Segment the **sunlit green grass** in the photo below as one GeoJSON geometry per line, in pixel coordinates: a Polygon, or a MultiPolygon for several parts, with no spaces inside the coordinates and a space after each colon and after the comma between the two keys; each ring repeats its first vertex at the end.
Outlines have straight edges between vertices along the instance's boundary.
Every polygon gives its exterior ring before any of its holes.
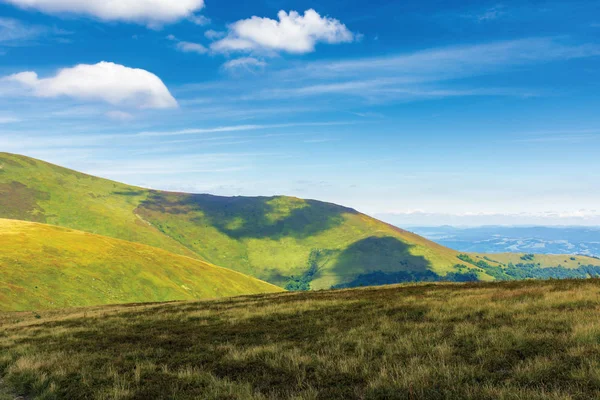
{"type": "MultiPolygon", "coordinates": [[[[26,157],[0,153],[0,217],[42,222],[153,246],[170,252],[195,258],[247,274],[283,287],[302,278],[311,270],[311,254],[321,254],[316,263],[316,273],[311,274],[310,289],[327,289],[366,281],[370,284],[387,283],[399,272],[408,272],[420,276],[431,271],[439,281],[451,273],[474,273],[477,279],[486,281],[495,279],[483,269],[458,259],[459,253],[406,231],[396,228],[351,209],[332,204],[289,197],[232,198],[152,191],[86,175],[26,157]],[[373,276],[383,276],[383,282],[373,282],[373,276]],[[466,269],[458,270],[457,264],[464,264],[466,269]]],[[[600,260],[579,257],[575,262],[568,256],[540,256],[536,261],[543,267],[558,267],[576,268],[580,265],[600,265],[600,260]]],[[[488,255],[505,264],[522,255],[488,255]]],[[[472,255],[474,259],[482,259],[487,255],[472,255]]]]}
{"type": "Polygon", "coordinates": [[[30,158],[0,152],[0,218],[8,218],[47,223],[111,237],[150,245],[180,254],[192,256],[196,255],[137,216],[134,212],[139,203],[147,197],[149,191],[83,174],[30,158]]]}
{"type": "MultiPolygon", "coordinates": [[[[315,289],[328,288],[354,279],[357,275],[377,271],[393,272],[409,268],[429,269],[441,275],[454,271],[457,253],[411,233],[397,229],[348,208],[330,204],[287,197],[263,198],[234,198],[154,192],[86,175],[26,157],[0,153],[0,217],[43,222],[154,246],[176,253],[197,258],[267,280],[283,287],[292,277],[305,274],[310,254],[316,250],[329,250],[330,257],[322,263],[311,287],[315,289]],[[353,245],[373,238],[393,238],[398,242],[392,257],[382,259],[379,255],[384,249],[375,247],[367,254],[357,254],[346,251],[353,245]],[[362,262],[353,262],[360,257],[362,262]]],[[[482,279],[490,278],[481,273],[482,279]]]]}
{"type": "Polygon", "coordinates": [[[280,291],[277,287],[231,270],[217,267],[195,259],[170,253],[160,249],[92,234],[42,224],[0,219],[0,310],[34,310],[77,306],[140,302],[149,302],[217,298],[245,294],[264,293],[280,291]]]}
{"type": "Polygon", "coordinates": [[[465,284],[429,284],[293,294],[262,295],[215,301],[107,307],[31,313],[0,314],[0,374],[7,392],[45,399],[374,399],[537,399],[585,400],[600,398],[600,282],[596,280],[576,281],[539,281],[465,284]]]}
{"type": "Polygon", "coordinates": [[[283,286],[291,275],[302,275],[307,269],[307,261],[314,250],[329,250],[329,257],[320,261],[317,275],[311,285],[312,289],[327,289],[335,285],[352,280],[358,275],[375,271],[394,272],[400,270],[431,270],[441,275],[454,271],[458,253],[413,234],[390,226],[353,210],[330,204],[285,197],[265,199],[241,198],[228,199],[202,195],[164,194],[155,194],[138,208],[138,213],[170,236],[176,238],[203,258],[222,266],[236,269],[283,286]],[[353,246],[370,239],[372,246],[353,252],[353,246]],[[395,246],[386,246],[385,238],[391,238],[395,246]]]}

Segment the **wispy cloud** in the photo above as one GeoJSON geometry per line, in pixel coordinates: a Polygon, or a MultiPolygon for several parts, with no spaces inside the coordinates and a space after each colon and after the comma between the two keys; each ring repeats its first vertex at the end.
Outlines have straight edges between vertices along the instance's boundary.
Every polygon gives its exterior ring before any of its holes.
{"type": "Polygon", "coordinates": [[[478,96],[502,96],[535,97],[537,93],[530,90],[518,88],[446,88],[427,85],[423,82],[416,81],[412,82],[402,79],[374,79],[376,80],[352,81],[337,83],[318,84],[292,88],[266,90],[259,94],[265,98],[278,98],[301,97],[324,95],[351,95],[368,99],[377,102],[383,102],[391,100],[440,98],[478,96]]]}
{"type": "Polygon", "coordinates": [[[507,14],[507,12],[504,6],[502,5],[497,5],[476,16],[476,18],[479,22],[483,22],[490,21],[498,19],[507,14]]]}
{"type": "MultiPolygon", "coordinates": [[[[173,151],[173,145],[179,145],[177,149],[184,149],[204,147],[211,147],[221,145],[233,145],[242,144],[261,139],[266,140],[270,138],[304,135],[304,133],[287,132],[283,133],[260,133],[261,131],[280,130],[299,127],[319,127],[348,125],[354,122],[319,122],[276,124],[250,125],[236,125],[207,128],[193,128],[170,131],[155,132],[149,131],[125,133],[103,133],[67,134],[47,131],[40,132],[10,131],[4,130],[0,138],[0,148],[6,151],[21,152],[28,150],[78,148],[102,148],[103,146],[119,144],[123,145],[131,144],[146,151],[146,147],[154,148],[153,152],[163,152],[165,144],[173,151]],[[218,134],[230,132],[250,132],[257,131],[258,135],[224,135],[210,136],[210,134],[218,134]],[[139,140],[144,137],[144,141],[139,140]]],[[[7,118],[7,124],[11,121],[7,118]]],[[[80,133],[79,129],[75,129],[80,133]]]]}
{"type": "Polygon", "coordinates": [[[16,123],[22,121],[21,119],[16,117],[10,116],[4,116],[0,115],[0,124],[7,124],[16,123]]]}
{"type": "Polygon", "coordinates": [[[301,73],[306,76],[324,78],[338,76],[353,76],[361,72],[366,73],[377,72],[386,76],[403,76],[428,81],[452,79],[496,71],[506,67],[596,56],[600,56],[600,45],[594,44],[566,44],[554,38],[530,38],[525,39],[466,46],[457,46],[421,51],[415,53],[386,57],[375,57],[335,62],[316,62],[294,70],[289,73],[301,73]]]}
{"type": "Polygon", "coordinates": [[[115,110],[111,111],[108,111],[105,115],[110,119],[118,121],[129,121],[134,119],[133,115],[127,112],[115,110]]]}
{"type": "MultiPolygon", "coordinates": [[[[259,157],[274,156],[274,153],[250,152],[212,152],[214,153],[188,154],[175,156],[171,155],[167,156],[161,155],[132,160],[106,161],[94,163],[94,167],[84,171],[93,175],[104,176],[154,175],[154,176],[196,173],[221,173],[241,171],[250,168],[253,159],[259,157]]],[[[161,153],[168,154],[168,152],[161,153]]]]}
{"type": "Polygon", "coordinates": [[[323,126],[346,125],[353,123],[354,122],[309,122],[307,123],[270,124],[243,125],[225,126],[210,128],[201,128],[185,129],[173,131],[151,132],[143,132],[128,136],[145,137],[161,137],[170,136],[193,135],[211,133],[233,132],[263,130],[288,128],[297,127],[323,126]]]}
{"type": "Polygon", "coordinates": [[[226,36],[227,34],[226,32],[218,31],[211,29],[209,30],[207,30],[204,35],[207,39],[211,40],[215,40],[220,39],[226,36]]]}
{"type": "Polygon", "coordinates": [[[209,51],[206,47],[201,44],[192,42],[191,42],[182,41],[177,43],[177,49],[183,52],[188,53],[205,54],[209,51]]]}
{"type": "Polygon", "coordinates": [[[351,112],[349,113],[358,116],[362,118],[385,118],[385,115],[381,113],[375,112],[351,112]]]}
{"type": "Polygon", "coordinates": [[[0,18],[0,44],[5,45],[13,45],[20,44],[26,41],[30,41],[38,37],[44,32],[44,28],[36,26],[29,26],[17,20],[8,18],[0,18]]]}
{"type": "Polygon", "coordinates": [[[193,15],[188,18],[188,20],[196,25],[203,26],[209,25],[211,23],[211,19],[203,15],[193,15]]]}
{"type": "Polygon", "coordinates": [[[139,176],[146,175],[151,176],[172,175],[176,175],[194,173],[222,173],[242,171],[248,169],[248,167],[235,167],[213,168],[208,167],[204,168],[195,168],[188,165],[183,167],[175,166],[172,164],[165,164],[158,166],[155,164],[154,168],[145,166],[126,167],[122,167],[106,169],[98,169],[87,171],[87,173],[97,176],[139,176]]]}
{"type": "Polygon", "coordinates": [[[383,57],[370,57],[338,61],[323,61],[300,63],[293,67],[270,71],[268,76],[258,76],[247,82],[237,80],[234,85],[227,81],[196,85],[189,85],[178,90],[189,93],[200,92],[213,93],[217,89],[221,95],[220,100],[228,99],[232,102],[247,101],[267,101],[275,99],[294,99],[300,97],[323,97],[340,94],[345,102],[351,101],[351,97],[373,103],[475,96],[499,96],[532,97],[547,94],[540,88],[490,86],[480,82],[476,84],[470,82],[473,78],[505,72],[519,68],[537,68],[551,62],[560,62],[574,59],[600,56],[600,45],[590,43],[574,44],[558,38],[546,38],[542,37],[480,44],[445,47],[383,57]]]}
{"type": "Polygon", "coordinates": [[[285,107],[266,105],[259,107],[242,107],[236,104],[227,104],[226,99],[222,105],[212,106],[202,105],[211,103],[208,101],[202,101],[202,99],[190,99],[181,101],[180,104],[191,109],[201,105],[198,109],[205,113],[209,118],[246,119],[273,115],[292,114],[299,114],[313,112],[318,112],[323,110],[323,108],[315,107],[290,105],[285,107]]]}
{"type": "Polygon", "coordinates": [[[264,61],[253,57],[241,57],[243,58],[234,59],[227,62],[223,65],[223,68],[229,71],[237,72],[241,70],[247,72],[254,72],[262,70],[268,64],[264,61]]]}
{"type": "Polygon", "coordinates": [[[521,137],[510,140],[516,143],[578,143],[600,140],[600,129],[587,129],[579,130],[576,129],[572,130],[560,130],[554,131],[532,132],[517,134],[521,137]]]}
{"type": "Polygon", "coordinates": [[[26,23],[16,19],[0,17],[0,46],[11,47],[15,47],[31,45],[36,43],[41,39],[45,37],[55,37],[68,35],[72,33],[53,27],[48,27],[26,23]]]}
{"type": "Polygon", "coordinates": [[[339,139],[333,138],[317,138],[313,139],[308,139],[303,141],[304,143],[311,144],[317,144],[330,142],[339,141],[339,139]]]}
{"type": "Polygon", "coordinates": [[[199,43],[192,42],[179,40],[175,35],[170,34],[165,38],[168,40],[176,43],[175,46],[176,49],[182,52],[187,53],[206,54],[209,50],[203,45],[199,43]]]}

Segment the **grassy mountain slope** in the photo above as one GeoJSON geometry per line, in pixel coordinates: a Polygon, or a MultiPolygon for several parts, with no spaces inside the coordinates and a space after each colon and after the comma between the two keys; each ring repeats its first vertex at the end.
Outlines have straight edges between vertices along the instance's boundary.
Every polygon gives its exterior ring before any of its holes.
{"type": "Polygon", "coordinates": [[[4,384],[13,397],[48,399],[237,399],[256,400],[279,399],[413,399],[482,400],[486,399],[543,400],[584,400],[600,398],[600,280],[572,281],[439,284],[252,296],[214,301],[110,307],[43,312],[37,318],[29,313],[0,314],[0,393],[4,384]]]}
{"type": "Polygon", "coordinates": [[[201,261],[144,245],[48,225],[12,220],[0,219],[0,310],[25,310],[122,303],[201,299],[281,291],[277,287],[231,270],[211,265],[201,261]]]}
{"type": "Polygon", "coordinates": [[[312,288],[320,289],[351,282],[360,276],[375,273],[393,274],[400,271],[422,274],[428,271],[441,275],[453,272],[457,253],[418,236],[383,223],[351,209],[327,203],[288,197],[260,198],[229,198],[207,195],[154,192],[135,210],[138,214],[171,237],[175,238],[203,258],[222,266],[236,269],[284,287],[293,275],[299,280],[310,280],[312,288]]]}
{"type": "Polygon", "coordinates": [[[133,211],[149,195],[147,190],[83,174],[31,158],[4,153],[0,153],[0,218],[16,219],[51,224],[145,244],[161,248],[179,254],[196,257],[196,255],[137,216],[133,211]]]}
{"type": "MultiPolygon", "coordinates": [[[[451,280],[455,281],[509,279],[518,275],[513,271],[506,272],[497,268],[511,269],[508,259],[498,263],[490,262],[491,267],[477,265],[486,255],[472,255],[473,263],[459,259],[460,253],[432,242],[415,234],[396,228],[351,209],[332,204],[289,197],[223,197],[200,194],[174,193],[148,190],[94,177],[22,156],[0,153],[0,217],[42,222],[149,245],[241,272],[289,289],[327,289],[333,287],[348,287],[425,280],[451,280]]],[[[576,271],[564,276],[563,271],[535,271],[517,278],[556,276],[568,277],[595,276],[584,271],[576,271]]],[[[556,260],[549,256],[540,259],[540,267],[557,267],[556,260]]],[[[597,260],[581,258],[582,266],[595,265],[597,260]]]]}
{"type": "MultiPolygon", "coordinates": [[[[97,178],[22,156],[0,153],[0,217],[42,222],[154,246],[179,254],[194,257],[248,274],[281,286],[318,289],[342,285],[354,285],[423,278],[440,279],[450,273],[456,273],[457,253],[411,233],[396,228],[344,207],[315,201],[286,197],[260,198],[233,198],[152,191],[97,178]]],[[[480,279],[492,279],[483,272],[478,272],[480,279]]]]}

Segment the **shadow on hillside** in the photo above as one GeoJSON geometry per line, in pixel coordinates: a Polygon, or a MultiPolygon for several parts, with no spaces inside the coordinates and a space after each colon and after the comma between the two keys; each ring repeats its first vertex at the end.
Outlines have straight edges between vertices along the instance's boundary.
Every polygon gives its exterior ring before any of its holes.
{"type": "Polygon", "coordinates": [[[168,194],[156,192],[141,204],[140,208],[152,211],[171,214],[185,214],[187,218],[195,223],[214,226],[220,231],[235,239],[250,238],[267,238],[276,239],[280,237],[292,237],[303,238],[315,235],[319,233],[340,225],[344,222],[343,214],[352,213],[357,213],[355,210],[332,204],[311,200],[300,201],[292,205],[288,211],[282,213],[274,202],[279,200],[293,202],[289,199],[274,197],[224,197],[201,194],[168,194]]]}
{"type": "Polygon", "coordinates": [[[147,192],[143,190],[139,190],[127,189],[128,190],[118,191],[114,191],[110,194],[115,195],[130,197],[135,197],[144,195],[147,192]]]}
{"type": "Polygon", "coordinates": [[[415,256],[410,253],[411,246],[393,237],[370,237],[355,243],[342,252],[333,268],[333,274],[343,277],[352,276],[354,271],[363,271],[347,282],[334,286],[334,288],[346,288],[392,284],[410,282],[430,282],[447,281],[466,282],[479,280],[477,275],[471,272],[461,273],[452,273],[445,276],[441,276],[430,270],[432,264],[422,256],[415,256]]]}
{"type": "Polygon", "coordinates": [[[13,182],[9,183],[0,183],[0,218],[6,218],[37,222],[46,222],[46,217],[43,208],[38,203],[39,200],[45,200],[49,199],[48,193],[43,192],[30,188],[19,182],[13,182]]]}

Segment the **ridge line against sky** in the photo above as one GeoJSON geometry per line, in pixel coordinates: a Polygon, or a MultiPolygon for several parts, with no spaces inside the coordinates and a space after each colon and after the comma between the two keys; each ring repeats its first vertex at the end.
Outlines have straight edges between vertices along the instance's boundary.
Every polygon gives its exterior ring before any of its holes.
{"type": "Polygon", "coordinates": [[[595,182],[600,169],[600,119],[597,115],[600,50],[599,5],[583,1],[541,1],[537,4],[449,1],[442,7],[436,1],[375,3],[369,7],[355,0],[345,3],[287,1],[283,3],[186,0],[174,5],[169,0],[124,0],[117,9],[100,0],[0,0],[0,150],[27,154],[80,170],[147,187],[231,195],[286,194],[325,200],[350,206],[396,223],[438,220],[466,221],[477,215],[477,224],[542,220],[549,224],[600,224],[600,189],[595,182]]]}

